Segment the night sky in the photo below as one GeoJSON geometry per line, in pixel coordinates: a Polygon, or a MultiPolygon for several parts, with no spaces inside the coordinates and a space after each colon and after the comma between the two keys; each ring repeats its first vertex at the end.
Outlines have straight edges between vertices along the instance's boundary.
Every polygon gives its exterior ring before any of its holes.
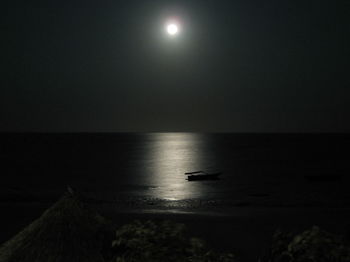
{"type": "Polygon", "coordinates": [[[349,75],[350,17],[350,1],[245,0],[215,1],[196,0],[162,1],[143,1],[139,0],[117,1],[70,0],[52,1],[4,0],[1,5],[1,60],[0,131],[48,131],[59,132],[86,131],[91,132],[174,131],[222,132],[350,132],[350,79],[349,75]],[[181,23],[181,32],[175,37],[168,37],[163,26],[167,20],[174,17],[181,23]]]}

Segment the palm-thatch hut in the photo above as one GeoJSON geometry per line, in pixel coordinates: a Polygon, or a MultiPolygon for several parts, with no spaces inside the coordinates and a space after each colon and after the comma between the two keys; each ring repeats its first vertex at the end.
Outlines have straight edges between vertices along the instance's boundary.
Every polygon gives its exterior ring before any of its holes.
{"type": "Polygon", "coordinates": [[[80,197],[75,194],[72,190],[68,190],[60,200],[47,210],[40,217],[11,239],[0,246],[0,262],[91,262],[104,262],[101,252],[102,244],[102,233],[105,228],[105,223],[103,218],[96,213],[91,211],[80,197]]]}

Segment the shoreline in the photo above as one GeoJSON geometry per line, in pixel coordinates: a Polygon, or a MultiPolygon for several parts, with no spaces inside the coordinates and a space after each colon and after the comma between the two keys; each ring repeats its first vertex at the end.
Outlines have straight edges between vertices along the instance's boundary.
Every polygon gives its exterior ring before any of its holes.
{"type": "MultiPolygon", "coordinates": [[[[148,208],[119,209],[116,205],[96,203],[90,206],[112,223],[116,228],[136,220],[169,220],[184,224],[187,228],[189,235],[202,238],[214,249],[222,251],[232,251],[243,261],[256,261],[260,257],[264,255],[270,246],[274,232],[278,229],[284,231],[300,232],[316,225],[328,231],[350,237],[350,208],[320,207],[236,207],[218,212],[207,210],[194,210],[174,208],[162,209],[152,207],[148,208]]],[[[1,231],[0,245],[40,216],[52,203],[18,203],[0,203],[0,208],[3,214],[0,221],[1,231]]]]}

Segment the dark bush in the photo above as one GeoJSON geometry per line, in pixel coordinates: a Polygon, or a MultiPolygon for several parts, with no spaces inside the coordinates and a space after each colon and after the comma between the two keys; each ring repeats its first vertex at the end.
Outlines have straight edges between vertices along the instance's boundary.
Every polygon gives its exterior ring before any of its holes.
{"type": "Polygon", "coordinates": [[[350,262],[350,245],[341,237],[322,230],[319,227],[315,226],[310,229],[303,232],[301,234],[295,235],[289,233],[285,234],[279,231],[275,233],[271,250],[270,258],[266,261],[275,262],[350,262]]]}
{"type": "Polygon", "coordinates": [[[206,262],[231,262],[236,261],[232,254],[221,254],[207,249],[203,240],[196,238],[187,238],[185,232],[185,225],[168,221],[157,223],[150,221],[142,222],[136,221],[123,226],[116,231],[116,237],[112,245],[115,253],[114,262],[158,262],[162,261],[175,262],[179,261],[197,262],[201,261],[206,262]]]}

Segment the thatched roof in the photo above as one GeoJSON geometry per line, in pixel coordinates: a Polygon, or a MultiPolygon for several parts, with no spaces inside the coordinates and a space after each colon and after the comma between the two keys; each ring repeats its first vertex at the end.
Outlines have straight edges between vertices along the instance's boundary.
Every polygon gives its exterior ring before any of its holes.
{"type": "Polygon", "coordinates": [[[57,202],[51,207],[43,213],[41,217],[36,220],[15,236],[0,247],[0,262],[84,262],[104,262],[103,258],[101,254],[101,231],[104,227],[104,219],[96,213],[89,210],[81,199],[72,190],[68,190],[68,192],[57,202]]]}

